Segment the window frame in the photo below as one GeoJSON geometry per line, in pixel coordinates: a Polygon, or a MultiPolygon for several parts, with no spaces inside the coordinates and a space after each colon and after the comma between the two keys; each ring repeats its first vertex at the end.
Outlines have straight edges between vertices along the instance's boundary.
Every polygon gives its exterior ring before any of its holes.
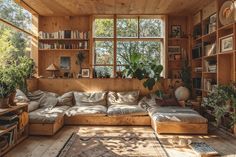
{"type": "Polygon", "coordinates": [[[95,32],[95,19],[99,19],[109,18],[113,19],[113,29],[114,27],[113,37],[106,38],[96,37],[93,34],[92,37],[93,38],[92,40],[94,44],[97,41],[113,41],[113,48],[114,48],[113,52],[114,64],[102,64],[104,65],[99,64],[95,64],[94,60],[95,54],[95,46],[93,46],[92,51],[92,66],[93,68],[96,66],[113,66],[113,78],[116,78],[117,67],[121,67],[126,65],[118,64],[117,63],[117,46],[118,42],[127,41],[133,42],[131,41],[139,42],[143,42],[147,41],[154,42],[160,42],[161,44],[161,52],[160,57],[161,55],[160,63],[164,66],[164,70],[162,74],[162,76],[165,76],[166,67],[165,64],[166,57],[165,52],[166,41],[164,40],[167,38],[166,35],[166,20],[164,15],[101,15],[99,16],[94,16],[93,19],[93,23],[92,28],[93,26],[93,32],[95,32]],[[140,19],[158,19],[162,20],[162,32],[161,37],[140,37],[140,19]],[[118,37],[117,34],[117,19],[123,19],[125,18],[137,18],[138,28],[137,32],[138,36],[136,37],[118,37]]]}

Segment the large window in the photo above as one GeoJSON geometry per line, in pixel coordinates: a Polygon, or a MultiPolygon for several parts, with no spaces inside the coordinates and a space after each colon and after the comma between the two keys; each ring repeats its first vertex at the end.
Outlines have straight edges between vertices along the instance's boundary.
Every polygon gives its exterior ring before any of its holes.
{"type": "Polygon", "coordinates": [[[6,21],[6,23],[2,22],[0,22],[0,66],[5,64],[6,61],[12,59],[16,59],[20,56],[30,56],[31,48],[31,37],[29,34],[22,32],[17,29],[18,28],[22,29],[28,32],[31,28],[31,17],[32,15],[27,11],[18,5],[12,0],[0,0],[1,5],[0,6],[0,15],[1,21],[6,21]],[[7,23],[11,23],[10,27],[7,23]],[[11,26],[14,25],[13,27],[11,26]]]}
{"type": "Polygon", "coordinates": [[[164,34],[163,29],[164,21],[159,17],[155,16],[151,17],[141,16],[118,16],[117,18],[111,17],[100,18],[96,18],[94,24],[94,59],[93,64],[95,73],[95,77],[116,77],[116,74],[124,69],[125,65],[129,64],[130,56],[134,53],[140,53],[143,60],[149,60],[155,58],[158,64],[162,64],[162,51],[164,34]]]}

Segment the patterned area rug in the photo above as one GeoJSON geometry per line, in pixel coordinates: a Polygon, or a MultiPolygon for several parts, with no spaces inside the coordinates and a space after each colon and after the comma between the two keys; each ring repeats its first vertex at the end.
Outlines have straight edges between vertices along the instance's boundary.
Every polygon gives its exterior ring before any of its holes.
{"type": "Polygon", "coordinates": [[[131,130],[127,131],[117,130],[117,132],[106,130],[104,129],[103,131],[99,130],[94,130],[89,132],[83,131],[74,132],[62,149],[59,153],[57,157],[167,157],[166,153],[155,134],[148,132],[137,132],[137,130],[131,130]]]}

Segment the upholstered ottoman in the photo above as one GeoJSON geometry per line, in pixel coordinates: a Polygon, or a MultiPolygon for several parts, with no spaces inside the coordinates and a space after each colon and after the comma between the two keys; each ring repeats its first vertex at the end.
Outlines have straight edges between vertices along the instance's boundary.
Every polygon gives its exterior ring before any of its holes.
{"type": "Polygon", "coordinates": [[[208,130],[208,123],[207,119],[203,117],[197,112],[192,109],[174,106],[170,106],[164,107],[156,106],[158,107],[152,107],[148,109],[150,117],[151,117],[152,128],[158,133],[162,133],[181,134],[207,134],[208,130]]]}

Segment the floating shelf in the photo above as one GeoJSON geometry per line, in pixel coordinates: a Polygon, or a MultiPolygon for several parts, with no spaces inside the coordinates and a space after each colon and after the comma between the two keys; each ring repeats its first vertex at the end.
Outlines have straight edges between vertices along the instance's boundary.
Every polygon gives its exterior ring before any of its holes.
{"type": "Polygon", "coordinates": [[[39,49],[39,51],[89,51],[89,49],[39,49]]]}

